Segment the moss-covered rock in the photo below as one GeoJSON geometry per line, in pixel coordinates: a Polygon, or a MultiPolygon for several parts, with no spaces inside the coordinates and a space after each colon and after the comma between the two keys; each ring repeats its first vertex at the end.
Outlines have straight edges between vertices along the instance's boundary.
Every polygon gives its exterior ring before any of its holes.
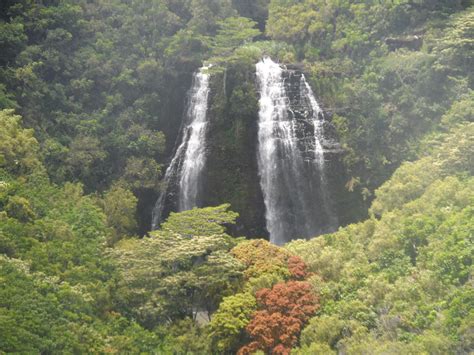
{"type": "Polygon", "coordinates": [[[256,151],[257,147],[258,95],[255,84],[255,66],[248,63],[234,63],[227,67],[224,72],[216,73],[211,80],[211,94],[209,100],[209,111],[208,152],[207,163],[203,178],[204,182],[203,205],[215,205],[225,202],[230,202],[233,210],[238,212],[240,216],[233,233],[239,235],[245,235],[251,237],[266,237],[268,233],[265,227],[265,210],[259,181],[256,151]]]}

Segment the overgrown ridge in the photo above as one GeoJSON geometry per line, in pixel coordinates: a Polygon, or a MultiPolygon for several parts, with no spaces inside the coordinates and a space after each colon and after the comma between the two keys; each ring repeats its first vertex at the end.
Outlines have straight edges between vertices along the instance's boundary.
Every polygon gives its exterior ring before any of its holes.
{"type": "Polygon", "coordinates": [[[0,7],[0,353],[23,353],[290,354],[470,354],[474,348],[474,299],[472,269],[474,222],[474,125],[473,121],[474,9],[470,0],[329,1],[317,0],[155,0],[151,1],[95,0],[6,0],[0,7]],[[277,246],[266,241],[265,206],[257,172],[260,95],[255,66],[264,56],[304,76],[333,128],[341,150],[331,182],[336,187],[332,197],[341,227],[333,233],[277,246]],[[203,171],[203,207],[170,214],[157,231],[149,232],[153,205],[165,186],[163,177],[175,150],[194,73],[210,63],[206,167],[203,171]]]}

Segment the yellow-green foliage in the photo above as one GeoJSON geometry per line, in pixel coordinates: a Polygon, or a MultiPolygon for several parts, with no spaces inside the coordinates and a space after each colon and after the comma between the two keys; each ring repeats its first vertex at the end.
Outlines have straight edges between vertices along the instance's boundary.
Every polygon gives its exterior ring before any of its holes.
{"type": "Polygon", "coordinates": [[[173,233],[177,233],[183,236],[209,236],[223,234],[225,230],[224,224],[233,224],[238,216],[238,214],[230,210],[229,212],[230,204],[224,204],[216,207],[208,207],[200,209],[194,209],[177,213],[171,213],[167,220],[161,225],[161,230],[169,231],[173,233]]]}
{"type": "Polygon", "coordinates": [[[292,255],[283,249],[264,240],[250,240],[241,243],[232,250],[232,255],[242,262],[246,267],[244,274],[249,283],[248,285],[251,289],[254,284],[265,284],[265,287],[271,287],[263,280],[267,280],[272,283],[283,279],[289,275],[287,264],[287,260],[292,255]]]}
{"type": "MultiPolygon", "coordinates": [[[[7,1],[0,4],[0,109],[14,108],[24,119],[7,109],[0,113],[0,353],[52,353],[199,354],[232,352],[249,341],[243,330],[253,315],[256,291],[293,277],[287,263],[293,252],[301,256],[314,274],[308,279],[322,304],[302,334],[296,354],[467,354],[473,350],[474,300],[472,265],[474,225],[473,27],[474,13],[470,1],[295,0],[27,1],[7,1]],[[176,137],[192,73],[206,61],[213,62],[209,111],[212,122],[207,177],[212,190],[207,201],[230,202],[241,211],[240,221],[256,236],[262,232],[253,228],[264,219],[254,159],[255,123],[259,108],[254,64],[265,54],[281,62],[301,65],[323,108],[330,112],[342,149],[349,191],[373,200],[369,219],[309,241],[295,241],[283,249],[262,241],[241,242],[225,234],[225,225],[235,223],[237,216],[224,205],[172,214],[161,230],[139,239],[130,237],[145,224],[159,188],[162,169],[176,137]],[[138,204],[142,225],[137,228],[133,215],[138,204]]],[[[351,216],[364,215],[365,211],[344,211],[351,216]]]]}
{"type": "Polygon", "coordinates": [[[120,186],[114,186],[105,193],[102,202],[102,206],[107,219],[107,225],[114,229],[113,237],[108,241],[112,245],[122,237],[133,234],[136,230],[137,225],[136,220],[136,212],[137,198],[128,190],[120,186]]]}
{"type": "Polygon", "coordinates": [[[230,296],[224,298],[220,304],[218,310],[213,316],[209,325],[210,329],[210,337],[212,340],[212,346],[215,351],[220,352],[225,352],[231,349],[235,349],[242,342],[244,334],[243,330],[251,320],[252,313],[256,310],[257,306],[255,296],[247,292],[245,293],[240,293],[230,296]]]}
{"type": "Polygon", "coordinates": [[[420,197],[433,182],[444,176],[463,172],[471,174],[474,172],[474,123],[466,122],[454,127],[449,135],[440,136],[434,153],[415,162],[406,162],[394,173],[393,177],[376,191],[376,198],[370,210],[373,214],[378,215],[388,212],[394,209],[398,209],[408,202],[420,197]]]}
{"type": "Polygon", "coordinates": [[[4,168],[8,171],[21,174],[26,173],[39,166],[38,154],[39,146],[37,141],[33,135],[33,130],[21,127],[21,117],[13,113],[13,110],[1,110],[0,115],[0,168],[4,168]]]}
{"type": "Polygon", "coordinates": [[[151,327],[161,324],[169,320],[177,320],[187,316],[195,319],[197,312],[206,312],[208,316],[216,309],[223,297],[231,294],[237,290],[241,281],[243,265],[228,252],[237,242],[229,236],[223,233],[224,229],[221,224],[233,222],[237,214],[227,211],[228,205],[221,206],[198,209],[172,214],[162,226],[162,230],[152,232],[150,237],[139,239],[125,239],[118,243],[115,249],[110,251],[119,268],[123,280],[119,284],[120,295],[127,310],[136,316],[141,323],[151,327]]]}
{"type": "Polygon", "coordinates": [[[364,222],[344,228],[333,234],[319,237],[309,241],[293,241],[286,248],[302,257],[310,269],[322,277],[314,282],[321,295],[321,314],[313,319],[302,334],[300,354],[326,345],[334,349],[344,349],[349,353],[364,353],[368,351],[415,354],[422,353],[447,353],[466,349],[473,345],[470,337],[466,335],[466,329],[472,326],[472,309],[474,302],[471,281],[473,274],[472,260],[474,253],[474,179],[471,172],[474,124],[465,121],[440,137],[441,143],[427,156],[417,161],[405,164],[378,190],[371,210],[375,216],[364,222]]]}

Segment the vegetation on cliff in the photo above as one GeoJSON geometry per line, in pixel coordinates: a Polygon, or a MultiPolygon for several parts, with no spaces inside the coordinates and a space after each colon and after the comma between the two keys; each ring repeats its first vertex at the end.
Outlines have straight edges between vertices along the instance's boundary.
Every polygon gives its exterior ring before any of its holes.
{"type": "Polygon", "coordinates": [[[0,351],[8,353],[273,353],[277,354],[382,353],[469,353],[474,347],[474,301],[472,267],[474,224],[474,149],[473,96],[474,10],[469,0],[328,1],[318,0],[156,0],[150,1],[10,0],[0,3],[0,351]],[[255,62],[264,54],[302,68],[333,122],[345,152],[343,158],[347,193],[364,199],[365,208],[348,204],[347,221],[357,222],[331,234],[278,247],[260,239],[248,240],[234,235],[260,236],[264,227],[256,223],[264,213],[254,166],[247,164],[255,139],[257,100],[253,72],[255,62]],[[204,61],[215,62],[209,111],[212,118],[209,144],[214,147],[206,177],[213,188],[206,192],[208,207],[169,215],[161,230],[148,233],[152,205],[160,189],[161,174],[179,130],[183,101],[193,73],[204,61]],[[238,223],[252,226],[243,232],[238,223]]]}

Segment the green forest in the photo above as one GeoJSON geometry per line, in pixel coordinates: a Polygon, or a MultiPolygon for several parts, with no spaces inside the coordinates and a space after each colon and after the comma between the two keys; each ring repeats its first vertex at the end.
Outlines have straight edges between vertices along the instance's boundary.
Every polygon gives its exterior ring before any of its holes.
{"type": "Polygon", "coordinates": [[[1,0],[0,5],[0,354],[331,354],[471,354],[474,350],[474,275],[474,3],[470,0],[1,0]],[[255,77],[256,64],[266,56],[303,74],[335,131],[339,146],[334,205],[340,219],[336,230],[309,238],[289,235],[287,244],[275,245],[261,221],[268,215],[256,172],[257,121],[262,98],[255,77]],[[200,208],[171,212],[156,230],[151,228],[154,205],[165,189],[165,174],[183,131],[183,117],[197,70],[207,64],[210,78],[208,164],[203,176],[208,182],[200,208]]]}

